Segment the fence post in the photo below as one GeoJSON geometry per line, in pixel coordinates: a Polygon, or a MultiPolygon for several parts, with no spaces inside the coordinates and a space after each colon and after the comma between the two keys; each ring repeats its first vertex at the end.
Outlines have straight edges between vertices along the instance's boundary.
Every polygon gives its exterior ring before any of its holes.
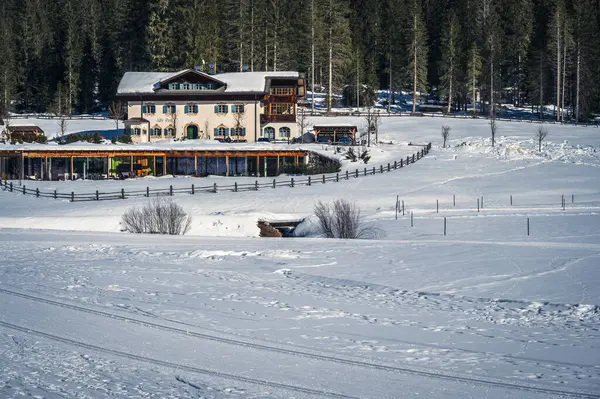
{"type": "Polygon", "coordinates": [[[193,183],[191,186],[191,194],[194,195],[195,193],[195,187],[193,183]]]}
{"type": "Polygon", "coordinates": [[[400,168],[404,167],[403,166],[403,159],[401,159],[400,162],[400,168]]]}
{"type": "Polygon", "coordinates": [[[402,212],[403,216],[405,215],[405,211],[404,200],[402,200],[402,212]]]}
{"type": "Polygon", "coordinates": [[[237,192],[238,190],[238,186],[237,182],[234,182],[234,192],[237,192]]]}
{"type": "Polygon", "coordinates": [[[477,212],[481,211],[480,210],[480,200],[481,199],[477,198],[477,212]]]}
{"type": "Polygon", "coordinates": [[[294,179],[295,178],[291,177],[291,186],[293,189],[294,185],[294,179]]]}
{"type": "Polygon", "coordinates": [[[376,168],[377,167],[373,166],[373,175],[377,174],[376,173],[376,168]]]}
{"type": "Polygon", "coordinates": [[[415,161],[415,156],[413,153],[412,159],[412,163],[416,162],[415,161]]]}
{"type": "Polygon", "coordinates": [[[446,236],[446,230],[447,226],[446,217],[444,217],[444,236],[446,236]]]}
{"type": "Polygon", "coordinates": [[[455,195],[453,195],[453,206],[456,206],[455,197],[455,195]]]}
{"type": "Polygon", "coordinates": [[[574,204],[574,194],[572,194],[572,204],[574,204]]]}
{"type": "Polygon", "coordinates": [[[71,192],[71,202],[74,202],[75,197],[74,192],[71,192]]]}
{"type": "Polygon", "coordinates": [[[55,188],[54,193],[54,199],[57,199],[57,191],[55,188]]]}
{"type": "Polygon", "coordinates": [[[349,178],[349,172],[350,171],[346,170],[346,180],[350,179],[349,178]]]}
{"type": "Polygon", "coordinates": [[[24,184],[22,188],[22,193],[25,194],[26,194],[26,187],[24,184]]]}
{"type": "Polygon", "coordinates": [[[215,193],[219,192],[218,191],[217,183],[214,183],[213,186],[213,192],[215,193]]]}
{"type": "Polygon", "coordinates": [[[528,217],[527,219],[527,236],[531,235],[530,234],[530,221],[528,217]]]}
{"type": "Polygon", "coordinates": [[[390,172],[391,168],[390,167],[390,163],[388,163],[387,167],[387,171],[390,172]]]}
{"type": "Polygon", "coordinates": [[[146,193],[146,197],[149,197],[150,195],[149,190],[149,186],[147,186],[146,193]]]}
{"type": "Polygon", "coordinates": [[[121,199],[125,199],[125,190],[123,189],[121,189],[121,199]]]}
{"type": "Polygon", "coordinates": [[[40,198],[39,197],[40,195],[39,192],[39,188],[36,188],[36,197],[40,198]]]}
{"type": "Polygon", "coordinates": [[[339,182],[339,173],[336,173],[336,182],[339,182]]]}
{"type": "Polygon", "coordinates": [[[255,182],[255,190],[258,191],[259,189],[259,185],[257,179],[255,182]]]}
{"type": "Polygon", "coordinates": [[[481,207],[483,210],[484,206],[484,198],[482,195],[481,200],[481,207]]]}
{"type": "Polygon", "coordinates": [[[308,186],[311,186],[311,177],[309,174],[308,179],[308,186]]]}
{"type": "Polygon", "coordinates": [[[275,178],[273,179],[272,188],[275,189],[276,187],[276,179],[275,178]]]}
{"type": "Polygon", "coordinates": [[[395,208],[395,218],[397,221],[398,217],[399,200],[399,195],[397,195],[396,203],[395,208]]]}
{"type": "MultiPolygon", "coordinates": [[[[367,174],[367,169],[365,166],[364,171],[364,175],[366,178],[367,174]]],[[[11,186],[12,188],[12,184],[11,182],[11,186]]],[[[12,189],[11,190],[12,192],[12,189]]]]}
{"type": "Polygon", "coordinates": [[[13,184],[14,183],[10,182],[10,192],[13,192],[13,184]]]}
{"type": "Polygon", "coordinates": [[[397,161],[394,161],[394,169],[397,169],[397,161]]]}
{"type": "Polygon", "coordinates": [[[322,183],[325,184],[326,180],[326,178],[324,174],[322,176],[322,183]]]}
{"type": "Polygon", "coordinates": [[[413,213],[411,210],[411,227],[415,226],[414,225],[414,222],[413,213]]]}
{"type": "Polygon", "coordinates": [[[355,176],[355,178],[358,178],[359,177],[359,173],[358,169],[356,169],[355,176]]]}
{"type": "Polygon", "coordinates": [[[410,156],[407,156],[406,163],[407,166],[410,162],[410,156]]]}
{"type": "Polygon", "coordinates": [[[510,198],[510,204],[512,207],[513,203],[513,197],[511,193],[510,198]]]}
{"type": "Polygon", "coordinates": [[[169,190],[169,195],[172,196],[173,196],[173,187],[171,184],[169,190]]]}
{"type": "Polygon", "coordinates": [[[439,213],[439,200],[436,200],[436,213],[439,213]]]}
{"type": "Polygon", "coordinates": [[[383,173],[384,169],[383,170],[383,165],[380,165],[380,173],[383,173]]]}
{"type": "Polygon", "coordinates": [[[100,191],[96,190],[96,199],[98,202],[99,198],[99,192],[100,191]]]}

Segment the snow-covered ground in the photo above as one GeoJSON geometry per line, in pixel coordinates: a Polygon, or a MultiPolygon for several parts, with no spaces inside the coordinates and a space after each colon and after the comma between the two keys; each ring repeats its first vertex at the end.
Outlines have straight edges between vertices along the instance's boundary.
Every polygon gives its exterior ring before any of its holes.
{"type": "MultiPolygon", "coordinates": [[[[600,129],[551,125],[541,153],[532,139],[538,124],[500,122],[495,148],[491,149],[487,121],[384,117],[379,146],[372,149],[375,165],[411,149],[406,143],[434,142],[433,152],[417,163],[390,173],[326,183],[237,193],[225,191],[173,197],[194,216],[191,233],[183,238],[120,234],[119,217],[129,207],[147,202],[142,198],[119,201],[73,203],[0,192],[0,298],[0,397],[162,397],[251,398],[357,397],[362,398],[441,397],[446,398],[517,398],[600,397],[600,129]],[[330,240],[318,238],[258,239],[257,219],[311,218],[313,203],[342,197],[355,200],[368,221],[386,233],[380,240],[330,240]],[[449,148],[441,149],[440,124],[452,127],[449,148]],[[396,195],[405,207],[396,220],[396,195]],[[447,236],[443,235],[444,217],[447,222],[447,236]]],[[[166,178],[111,182],[26,182],[33,187],[75,191],[119,188],[123,185],[162,187],[249,180],[255,178],[166,178]]],[[[328,122],[362,123],[360,118],[338,117],[328,122]]],[[[351,171],[357,165],[349,162],[343,166],[351,171]]]]}

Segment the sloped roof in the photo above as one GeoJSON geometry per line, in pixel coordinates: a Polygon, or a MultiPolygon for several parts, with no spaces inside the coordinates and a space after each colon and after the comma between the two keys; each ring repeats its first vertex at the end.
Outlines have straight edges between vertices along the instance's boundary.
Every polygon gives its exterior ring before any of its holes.
{"type": "MultiPolygon", "coordinates": [[[[266,84],[268,78],[286,78],[295,79],[299,78],[299,73],[292,71],[277,71],[273,72],[241,72],[206,75],[211,78],[223,82],[226,86],[225,93],[265,93],[267,89],[266,84]]],[[[154,94],[155,86],[159,83],[172,79],[189,72],[204,74],[191,69],[175,72],[129,72],[125,73],[117,89],[117,94],[121,95],[134,94],[154,94]]]]}

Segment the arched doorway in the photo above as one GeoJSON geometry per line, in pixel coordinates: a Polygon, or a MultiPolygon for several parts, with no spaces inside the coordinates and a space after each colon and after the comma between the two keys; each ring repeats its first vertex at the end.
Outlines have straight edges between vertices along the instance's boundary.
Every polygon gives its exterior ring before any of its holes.
{"type": "Polygon", "coordinates": [[[198,139],[198,126],[193,124],[192,125],[188,125],[186,130],[187,138],[190,139],[198,139]]]}

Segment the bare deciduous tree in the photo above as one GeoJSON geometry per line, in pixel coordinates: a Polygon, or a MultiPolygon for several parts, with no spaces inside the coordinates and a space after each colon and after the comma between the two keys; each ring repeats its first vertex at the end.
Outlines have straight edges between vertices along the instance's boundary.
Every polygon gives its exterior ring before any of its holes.
{"type": "Polygon", "coordinates": [[[191,215],[186,214],[182,207],[171,200],[158,197],[143,206],[131,208],[123,214],[121,222],[125,231],[132,233],[162,234],[177,235],[184,235],[190,230],[192,218],[191,215]]]}
{"type": "Polygon", "coordinates": [[[177,110],[175,106],[171,106],[173,107],[170,107],[170,121],[172,125],[173,131],[173,137],[177,137],[177,129],[178,115],[177,110]]]}
{"type": "Polygon", "coordinates": [[[319,230],[324,237],[331,238],[356,239],[363,239],[376,238],[382,236],[382,231],[372,226],[365,224],[359,208],[353,203],[344,199],[339,199],[330,204],[325,204],[319,201],[315,206],[314,211],[316,216],[319,230]]]}
{"type": "Polygon", "coordinates": [[[210,138],[210,124],[208,119],[206,119],[204,125],[204,132],[201,138],[207,140],[211,139],[210,138]]]}
{"type": "Polygon", "coordinates": [[[365,125],[364,129],[366,130],[367,134],[367,146],[370,147],[371,141],[371,134],[375,134],[375,144],[379,143],[378,142],[378,130],[381,123],[381,119],[380,112],[376,110],[371,106],[366,107],[367,112],[365,118],[365,125]]]}
{"type": "Polygon", "coordinates": [[[449,127],[450,126],[444,125],[442,127],[442,132],[443,144],[443,148],[447,147],[446,146],[446,142],[450,134],[450,132],[451,128],[449,127]]]}
{"type": "Polygon", "coordinates": [[[544,126],[539,126],[535,134],[535,137],[538,143],[538,151],[541,152],[541,146],[543,141],[547,136],[548,135],[548,131],[546,127],[544,126]]]}
{"type": "MultiPolygon", "coordinates": [[[[236,136],[238,136],[238,140],[241,133],[241,131],[244,126],[245,120],[245,114],[242,107],[241,109],[239,104],[236,108],[236,112],[233,113],[234,120],[235,135],[236,136]]],[[[231,134],[232,137],[234,134],[231,134]]]]}
{"type": "Polygon", "coordinates": [[[296,124],[297,122],[300,137],[303,142],[304,135],[309,125],[308,121],[307,112],[303,109],[301,112],[297,113],[296,124]]]}
{"type": "Polygon", "coordinates": [[[110,103],[109,108],[109,113],[112,119],[114,119],[116,124],[116,129],[118,135],[119,125],[119,121],[123,120],[125,116],[125,111],[123,105],[121,101],[115,101],[110,103]]]}
{"type": "Polygon", "coordinates": [[[58,125],[58,127],[60,135],[60,141],[62,142],[67,131],[68,123],[67,116],[63,114],[59,116],[58,125]]]}
{"type": "Polygon", "coordinates": [[[492,147],[496,146],[495,145],[495,136],[497,132],[497,125],[495,117],[492,115],[490,118],[490,125],[492,141],[492,147]]]}
{"type": "Polygon", "coordinates": [[[11,135],[11,117],[10,112],[6,109],[2,108],[1,110],[0,108],[0,118],[3,122],[4,126],[4,134],[6,137],[9,143],[10,143],[12,138],[11,135]]]}

